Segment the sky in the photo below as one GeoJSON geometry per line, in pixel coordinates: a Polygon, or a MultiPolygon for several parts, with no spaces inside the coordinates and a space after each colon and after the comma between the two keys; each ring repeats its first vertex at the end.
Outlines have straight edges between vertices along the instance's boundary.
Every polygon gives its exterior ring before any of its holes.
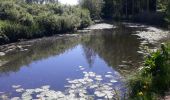
{"type": "Polygon", "coordinates": [[[63,4],[67,4],[74,5],[78,4],[78,0],[59,0],[59,2],[61,2],[63,4]]]}

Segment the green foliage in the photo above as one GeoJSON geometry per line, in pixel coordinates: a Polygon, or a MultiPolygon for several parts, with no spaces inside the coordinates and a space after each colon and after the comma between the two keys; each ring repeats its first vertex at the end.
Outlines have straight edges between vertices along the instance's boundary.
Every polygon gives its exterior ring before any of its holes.
{"type": "Polygon", "coordinates": [[[151,55],[147,57],[144,63],[144,65],[142,69],[141,69],[139,74],[137,74],[135,78],[131,79],[129,84],[131,89],[130,95],[132,99],[141,100],[155,100],[156,96],[159,96],[164,94],[164,92],[170,88],[170,60],[169,56],[170,56],[168,48],[163,45],[162,43],[161,51],[158,50],[157,52],[151,53],[151,55]]]}
{"type": "Polygon", "coordinates": [[[80,26],[81,28],[89,26],[91,23],[92,22],[90,16],[89,17],[90,14],[88,10],[83,10],[79,13],[81,14],[79,15],[81,19],[81,25],[80,26]]]}
{"type": "Polygon", "coordinates": [[[80,3],[81,7],[89,10],[92,18],[95,19],[99,19],[101,15],[101,12],[103,7],[104,1],[102,0],[80,0],[80,3]]]}
{"type": "Polygon", "coordinates": [[[7,43],[9,40],[7,36],[3,33],[2,28],[5,24],[5,22],[4,21],[0,21],[0,45],[4,43],[7,43]]]}
{"type": "Polygon", "coordinates": [[[87,26],[91,24],[92,20],[91,22],[90,13],[86,10],[79,8],[81,7],[75,6],[70,6],[64,5],[57,3],[52,4],[50,3],[45,4],[31,3],[27,3],[20,0],[0,0],[0,21],[5,23],[0,29],[0,37],[1,41],[6,41],[6,37],[8,40],[8,42],[13,42],[17,41],[21,39],[26,39],[40,37],[45,36],[49,36],[55,34],[60,34],[66,32],[77,30],[79,28],[87,27],[87,26]]]}
{"type": "Polygon", "coordinates": [[[8,36],[9,41],[15,42],[19,40],[17,39],[28,39],[33,37],[36,36],[36,32],[40,31],[39,30],[37,26],[36,25],[28,26],[24,26],[20,24],[13,22],[9,22],[7,21],[5,25],[1,28],[3,35],[4,33],[7,38],[8,36]]]}
{"type": "Polygon", "coordinates": [[[0,19],[13,21],[18,22],[24,25],[32,25],[33,23],[33,19],[32,15],[27,12],[26,13],[26,9],[21,7],[20,5],[13,2],[5,1],[7,2],[3,1],[4,2],[0,3],[0,13],[1,11],[0,15],[0,19]]]}
{"type": "Polygon", "coordinates": [[[48,16],[42,16],[38,18],[38,22],[42,29],[44,29],[46,35],[47,34],[49,33],[49,35],[54,34],[56,32],[60,32],[61,30],[61,22],[58,16],[52,15],[54,16],[50,16],[46,15],[48,16]]]}
{"type": "Polygon", "coordinates": [[[169,0],[157,0],[157,9],[161,11],[165,12],[167,8],[169,0]]]}
{"type": "Polygon", "coordinates": [[[108,18],[112,19],[113,18],[118,19],[131,18],[135,17],[135,15],[145,12],[156,12],[156,0],[104,0],[105,3],[103,8],[102,10],[103,16],[104,18],[108,18]]]}

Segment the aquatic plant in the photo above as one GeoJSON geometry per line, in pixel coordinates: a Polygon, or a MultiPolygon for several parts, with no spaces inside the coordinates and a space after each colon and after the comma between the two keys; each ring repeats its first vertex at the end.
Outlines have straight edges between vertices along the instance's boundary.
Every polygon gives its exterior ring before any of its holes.
{"type": "MultiPolygon", "coordinates": [[[[69,79],[71,78],[66,79],[68,83],[68,84],[65,85],[66,90],[62,91],[51,90],[49,85],[42,86],[39,88],[29,89],[25,89],[20,85],[13,85],[12,87],[16,92],[17,93],[21,95],[17,97],[12,97],[8,96],[7,98],[13,100],[27,100],[34,99],[49,100],[53,99],[62,100],[85,100],[104,99],[118,99],[122,98],[123,93],[121,90],[122,87],[116,87],[117,82],[120,82],[120,77],[118,74],[117,78],[119,77],[119,79],[117,79],[114,77],[112,72],[108,72],[103,76],[91,71],[88,72],[84,70],[80,70],[85,67],[82,66],[79,66],[79,70],[82,72],[83,76],[82,78],[76,79],[69,79]]],[[[4,95],[3,97],[5,97],[4,95]]],[[[1,97],[2,99],[2,96],[1,97]]]]}

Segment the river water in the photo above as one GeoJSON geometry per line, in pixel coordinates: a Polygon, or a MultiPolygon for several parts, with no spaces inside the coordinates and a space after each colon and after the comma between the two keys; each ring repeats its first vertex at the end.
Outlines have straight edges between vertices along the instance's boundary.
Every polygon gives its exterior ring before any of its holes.
{"type": "Polygon", "coordinates": [[[124,97],[124,94],[126,90],[125,85],[125,81],[126,77],[133,72],[138,69],[143,57],[138,51],[141,49],[139,48],[141,40],[138,36],[132,35],[136,33],[132,28],[128,28],[124,26],[119,26],[119,27],[112,29],[93,30],[85,34],[79,32],[80,35],[70,36],[52,37],[40,39],[40,40],[22,43],[16,43],[11,45],[7,47],[0,48],[7,52],[5,56],[0,56],[0,61],[5,63],[0,66],[0,94],[1,98],[10,98],[17,97],[13,99],[18,100],[22,98],[27,100],[33,98],[35,99],[40,98],[52,98],[52,97],[60,99],[72,98],[74,99],[78,98],[82,98],[87,99],[87,98],[100,99],[124,97]]]}

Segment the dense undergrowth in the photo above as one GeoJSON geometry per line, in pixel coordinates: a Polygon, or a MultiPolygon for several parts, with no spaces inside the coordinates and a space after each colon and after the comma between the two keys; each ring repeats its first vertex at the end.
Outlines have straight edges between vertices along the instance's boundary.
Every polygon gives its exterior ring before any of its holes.
{"type": "Polygon", "coordinates": [[[19,40],[26,39],[36,38],[38,37],[49,36],[55,34],[63,33],[78,30],[76,29],[86,27],[91,24],[91,20],[90,15],[88,10],[82,9],[78,6],[75,6],[63,5],[59,3],[49,4],[51,3],[45,4],[27,3],[21,0],[0,0],[0,44],[8,43],[11,42],[15,42],[19,40]]]}
{"type": "Polygon", "coordinates": [[[161,49],[157,51],[152,53],[146,57],[144,64],[140,71],[132,79],[131,78],[129,83],[130,89],[130,99],[135,100],[156,100],[161,97],[164,96],[165,91],[167,91],[170,87],[170,44],[165,44],[167,45],[162,44],[161,47],[161,49]]]}

